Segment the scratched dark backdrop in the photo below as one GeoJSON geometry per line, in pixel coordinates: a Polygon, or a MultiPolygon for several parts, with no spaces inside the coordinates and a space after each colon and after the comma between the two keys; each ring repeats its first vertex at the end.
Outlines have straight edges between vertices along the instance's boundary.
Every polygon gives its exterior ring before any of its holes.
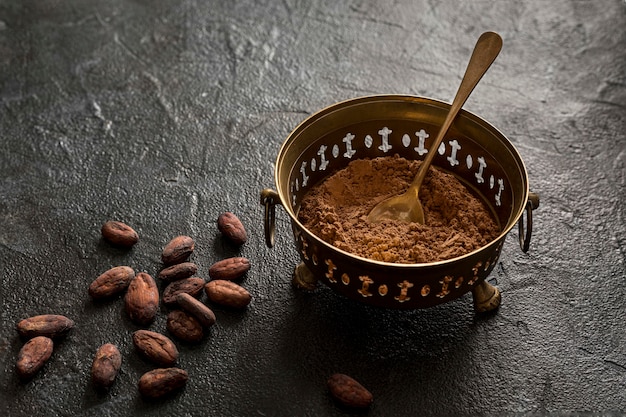
{"type": "MultiPolygon", "coordinates": [[[[623,0],[485,1],[334,1],[0,0],[0,415],[16,416],[117,415],[310,416],[350,414],[331,401],[324,384],[332,372],[349,373],[371,390],[376,401],[365,414],[370,416],[543,414],[550,412],[618,412],[626,409],[625,169],[626,155],[626,5],[623,0]],[[429,310],[394,311],[371,308],[340,298],[324,286],[309,294],[293,290],[289,279],[298,260],[285,212],[278,208],[278,235],[275,249],[264,247],[259,190],[273,186],[273,162],[282,141],[299,122],[320,108],[350,97],[382,93],[407,93],[451,101],[477,36],[485,30],[497,30],[504,39],[503,52],[465,107],[493,123],[514,143],[528,167],[531,189],[541,195],[529,254],[522,253],[512,232],[490,279],[503,292],[502,306],[494,316],[475,316],[469,296],[429,310]],[[87,295],[87,285],[106,268],[124,264],[156,275],[162,246],[178,233],[196,238],[195,260],[203,276],[214,261],[237,254],[250,258],[253,267],[242,283],[255,297],[245,313],[216,310],[218,322],[199,346],[180,344],[180,365],[191,377],[184,391],[164,401],[148,402],[139,397],[136,387],[139,376],[152,367],[136,356],[129,336],[136,327],[125,317],[120,299],[94,305],[87,295]],[[21,344],[14,327],[21,318],[44,313],[64,314],[76,321],[76,328],[57,346],[50,361],[32,381],[22,384],[15,375],[15,363],[21,344]],[[98,395],[88,381],[94,350],[104,342],[118,343],[125,361],[111,392],[98,395]],[[132,251],[115,250],[100,240],[99,227],[108,219],[122,220],[136,228],[142,239],[132,251]],[[225,209],[237,213],[246,225],[251,239],[240,251],[227,245],[218,236],[214,219],[225,209]]],[[[165,310],[150,328],[164,332],[165,310]]]]}

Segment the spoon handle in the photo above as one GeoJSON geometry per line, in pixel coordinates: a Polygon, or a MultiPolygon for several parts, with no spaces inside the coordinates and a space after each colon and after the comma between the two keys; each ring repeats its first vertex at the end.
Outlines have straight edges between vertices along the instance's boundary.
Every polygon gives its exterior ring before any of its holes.
{"type": "Polygon", "coordinates": [[[410,187],[417,193],[439,146],[453,121],[475,87],[499,54],[502,46],[502,39],[496,32],[485,32],[478,39],[468,64],[463,78],[443,124],[435,140],[429,149],[424,160],[420,166],[417,174],[410,187]]]}

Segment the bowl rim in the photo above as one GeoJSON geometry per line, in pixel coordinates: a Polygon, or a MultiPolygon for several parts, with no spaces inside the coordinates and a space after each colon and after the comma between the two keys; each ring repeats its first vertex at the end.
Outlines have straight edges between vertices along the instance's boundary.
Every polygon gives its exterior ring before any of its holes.
{"type": "MultiPolygon", "coordinates": [[[[406,94],[376,94],[356,97],[340,101],[324,107],[308,116],[291,131],[281,145],[275,161],[274,174],[274,181],[280,201],[290,218],[291,222],[295,225],[311,239],[315,240],[317,244],[324,246],[328,250],[333,251],[359,262],[386,268],[408,269],[446,266],[475,256],[479,253],[487,250],[492,251],[502,242],[519,221],[526,209],[526,204],[521,204],[519,209],[495,239],[479,248],[460,256],[439,261],[419,263],[397,263],[380,261],[360,256],[341,249],[325,241],[313,233],[299,221],[298,217],[289,203],[289,197],[283,195],[279,173],[281,168],[279,164],[293,137],[301,132],[310,124],[326,115],[346,105],[363,103],[378,100],[391,100],[410,101],[430,104],[446,109],[450,107],[450,103],[429,97],[406,94]]],[[[482,125],[504,140],[519,162],[519,166],[521,170],[524,186],[522,201],[528,201],[530,191],[527,170],[523,160],[517,149],[509,139],[498,129],[489,122],[471,111],[461,109],[457,117],[465,117],[482,125]]]]}

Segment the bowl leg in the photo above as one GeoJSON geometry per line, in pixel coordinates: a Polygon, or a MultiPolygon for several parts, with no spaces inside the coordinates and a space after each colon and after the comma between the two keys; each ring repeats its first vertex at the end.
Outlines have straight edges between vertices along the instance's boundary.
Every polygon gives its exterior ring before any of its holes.
{"type": "Polygon", "coordinates": [[[482,280],[472,291],[474,306],[476,313],[482,313],[496,310],[500,306],[501,300],[501,294],[497,287],[490,284],[485,280],[482,280]]]}
{"type": "Polygon", "coordinates": [[[318,280],[308,267],[302,262],[295,267],[292,280],[292,284],[298,289],[311,290],[315,289],[317,285],[318,280]]]}

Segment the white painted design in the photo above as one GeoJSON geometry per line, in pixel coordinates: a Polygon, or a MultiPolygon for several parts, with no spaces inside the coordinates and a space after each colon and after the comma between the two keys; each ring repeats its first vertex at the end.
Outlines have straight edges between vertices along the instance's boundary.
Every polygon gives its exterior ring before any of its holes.
{"type": "Polygon", "coordinates": [[[471,168],[473,164],[473,159],[471,155],[469,153],[466,158],[466,164],[468,169],[472,169],[471,168]]]}
{"type": "Polygon", "coordinates": [[[453,140],[448,142],[451,148],[451,154],[447,159],[451,166],[455,166],[459,165],[459,161],[457,159],[457,153],[461,148],[461,147],[456,139],[453,140]]]}
{"type": "Polygon", "coordinates": [[[326,170],[326,168],[329,163],[326,159],[325,154],[327,147],[326,145],[321,145],[317,153],[320,157],[320,163],[319,170],[322,171],[326,170]]]}
{"type": "Polygon", "coordinates": [[[339,147],[337,144],[334,144],[332,150],[332,155],[335,159],[336,158],[338,157],[340,152],[339,147]]]}
{"type": "Polygon", "coordinates": [[[386,153],[393,147],[389,144],[389,134],[393,131],[387,128],[388,127],[383,127],[382,129],[378,131],[379,136],[381,134],[382,144],[377,148],[386,153]]]}
{"type": "Polygon", "coordinates": [[[356,152],[357,151],[352,149],[352,141],[355,137],[355,135],[348,133],[343,139],[343,141],[346,145],[346,152],[342,155],[347,158],[352,158],[352,157],[356,152]]]}
{"type": "Polygon", "coordinates": [[[481,184],[484,183],[483,172],[487,165],[485,161],[484,157],[478,157],[479,170],[475,175],[477,182],[477,183],[481,184]]]}
{"type": "Polygon", "coordinates": [[[495,184],[495,177],[492,175],[490,175],[489,180],[489,188],[492,189],[494,188],[495,184]]]}
{"type": "Polygon", "coordinates": [[[415,134],[418,138],[418,146],[413,149],[421,156],[427,153],[428,151],[425,147],[425,139],[429,137],[429,134],[424,131],[424,129],[419,130],[421,131],[415,132],[415,134]]]}
{"type": "Polygon", "coordinates": [[[315,171],[317,166],[317,162],[315,158],[312,158],[310,163],[311,171],[315,171]]]}
{"type": "Polygon", "coordinates": [[[411,139],[409,135],[408,134],[404,134],[402,138],[402,143],[404,147],[409,147],[411,142],[411,139]]]}
{"type": "Polygon", "coordinates": [[[307,162],[305,161],[303,161],[301,165],[300,171],[302,175],[302,187],[306,187],[308,183],[309,176],[306,175],[306,170],[307,162]]]}
{"type": "Polygon", "coordinates": [[[366,135],[365,139],[364,137],[364,142],[365,146],[369,149],[373,144],[373,140],[372,136],[368,135],[366,135]]]}
{"type": "Polygon", "coordinates": [[[445,153],[445,144],[446,143],[442,142],[439,147],[438,149],[438,153],[441,155],[444,155],[445,153]]]}
{"type": "Polygon", "coordinates": [[[502,193],[504,189],[504,180],[502,179],[498,179],[498,191],[495,197],[495,200],[496,206],[501,206],[502,203],[501,200],[502,193]]]}

